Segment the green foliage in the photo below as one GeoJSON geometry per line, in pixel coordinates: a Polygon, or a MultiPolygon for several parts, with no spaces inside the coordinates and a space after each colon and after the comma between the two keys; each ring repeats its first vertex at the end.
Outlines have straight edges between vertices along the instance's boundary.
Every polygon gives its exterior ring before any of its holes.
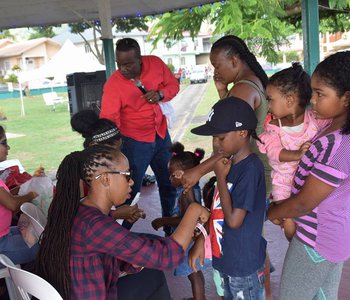
{"type": "Polygon", "coordinates": [[[15,40],[15,38],[13,34],[12,35],[9,29],[3,29],[5,30],[1,30],[0,33],[0,39],[4,39],[6,38],[10,39],[15,40]]]}
{"type": "Polygon", "coordinates": [[[21,69],[19,65],[15,65],[10,69],[13,71],[20,71],[21,69]]]}
{"type": "Polygon", "coordinates": [[[278,52],[278,58],[277,62],[279,63],[283,62],[283,54],[285,54],[287,63],[288,62],[291,62],[300,61],[300,59],[299,55],[297,51],[289,51],[285,52],[278,52]]]}
{"type": "MultiPolygon", "coordinates": [[[[158,42],[163,38],[166,42],[169,40],[181,40],[183,37],[183,32],[189,32],[193,39],[199,32],[202,22],[207,22],[215,27],[214,34],[219,37],[223,35],[232,34],[239,36],[247,42],[249,48],[256,54],[264,57],[270,62],[277,62],[278,56],[276,50],[283,44],[288,43],[288,36],[294,33],[301,31],[301,0],[247,0],[243,1],[231,0],[227,0],[223,3],[221,2],[191,9],[187,9],[164,14],[150,32],[150,38],[153,38],[153,47],[155,48],[158,42]]],[[[329,31],[327,32],[345,31],[350,30],[350,13],[349,15],[350,0],[330,0],[328,1],[320,1],[320,24],[321,32],[329,31]]]]}
{"type": "Polygon", "coordinates": [[[175,72],[175,68],[173,64],[169,63],[167,65],[168,67],[171,71],[173,74],[175,72]]]}
{"type": "Polygon", "coordinates": [[[51,38],[55,36],[54,27],[52,26],[43,26],[39,27],[32,27],[32,32],[29,37],[29,39],[35,39],[44,37],[49,38],[51,38]]]}
{"type": "Polygon", "coordinates": [[[4,80],[7,82],[18,83],[18,79],[17,75],[12,73],[13,74],[8,75],[6,79],[4,80]]]}

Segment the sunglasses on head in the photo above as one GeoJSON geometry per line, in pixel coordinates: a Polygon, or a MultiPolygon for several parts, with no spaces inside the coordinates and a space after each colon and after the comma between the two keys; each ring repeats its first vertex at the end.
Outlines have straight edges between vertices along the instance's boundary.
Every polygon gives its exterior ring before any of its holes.
{"type": "Polygon", "coordinates": [[[95,177],[96,180],[100,178],[103,174],[115,174],[124,175],[127,181],[129,182],[131,178],[131,171],[111,171],[109,172],[104,172],[96,176],[95,177]]]}

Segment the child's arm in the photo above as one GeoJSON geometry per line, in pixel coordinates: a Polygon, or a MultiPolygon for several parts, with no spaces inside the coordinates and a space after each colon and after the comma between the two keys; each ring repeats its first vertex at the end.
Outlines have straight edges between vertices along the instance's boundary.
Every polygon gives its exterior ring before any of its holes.
{"type": "Polygon", "coordinates": [[[246,210],[234,207],[233,202],[231,199],[231,196],[227,187],[227,183],[226,178],[228,174],[231,167],[231,163],[227,163],[226,157],[224,160],[218,161],[214,168],[215,173],[217,177],[217,184],[220,196],[220,200],[223,212],[224,212],[224,218],[227,225],[231,228],[237,229],[241,226],[243,222],[246,215],[246,210]]]}
{"type": "Polygon", "coordinates": [[[178,226],[181,220],[181,217],[163,217],[161,218],[157,218],[152,221],[152,227],[156,230],[157,230],[161,227],[165,226],[166,225],[175,227],[178,226]]]}
{"type": "Polygon", "coordinates": [[[299,193],[285,200],[278,205],[271,206],[268,211],[267,216],[270,220],[286,218],[290,218],[302,216],[307,214],[320,204],[336,187],[330,185],[324,182],[312,175],[309,175],[306,180],[304,185],[301,189],[299,193]]]}
{"type": "Polygon", "coordinates": [[[309,148],[311,144],[311,142],[307,141],[309,142],[306,142],[301,146],[299,150],[287,150],[283,148],[280,152],[279,155],[279,161],[281,162],[285,162],[296,161],[300,160],[305,153],[309,148]]]}
{"type": "Polygon", "coordinates": [[[188,263],[191,268],[196,272],[197,271],[196,262],[198,258],[201,266],[205,265],[204,264],[205,252],[204,246],[205,240],[203,235],[202,234],[198,236],[195,241],[194,244],[190,250],[188,256],[188,263]]]}
{"type": "Polygon", "coordinates": [[[209,220],[210,212],[206,208],[197,203],[191,203],[181,221],[177,227],[175,231],[171,236],[174,240],[182,246],[185,251],[187,249],[192,239],[197,222],[205,223],[209,220]]]}
{"type": "Polygon", "coordinates": [[[181,174],[175,174],[176,177],[181,179],[185,194],[186,193],[187,193],[191,187],[192,187],[198,182],[201,177],[213,170],[215,163],[224,157],[222,153],[216,153],[208,159],[203,162],[195,167],[187,170],[185,171],[181,174]]]}
{"type": "Polygon", "coordinates": [[[0,204],[2,205],[13,212],[17,211],[23,203],[27,202],[31,202],[32,200],[38,196],[38,194],[34,192],[29,192],[29,193],[22,196],[15,196],[8,192],[3,188],[0,188],[0,204]]]}

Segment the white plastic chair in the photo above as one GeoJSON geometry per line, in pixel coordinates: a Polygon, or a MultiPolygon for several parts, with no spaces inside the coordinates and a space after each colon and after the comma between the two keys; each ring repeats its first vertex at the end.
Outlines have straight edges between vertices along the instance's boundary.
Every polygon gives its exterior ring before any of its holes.
{"type": "Polygon", "coordinates": [[[31,299],[30,295],[35,297],[41,300],[48,300],[46,299],[55,300],[63,300],[63,299],[53,286],[46,281],[42,278],[34,274],[24,270],[17,268],[7,256],[0,254],[0,263],[6,266],[15,286],[17,287],[21,295],[22,299],[27,300],[31,299]]]}
{"type": "MultiPolygon", "coordinates": [[[[10,300],[16,300],[18,299],[18,295],[17,290],[14,286],[13,282],[8,271],[8,268],[6,267],[0,269],[0,279],[4,278],[6,283],[8,293],[9,297],[10,300]]],[[[18,268],[21,268],[19,267],[21,266],[17,265],[18,268]]]]}
{"type": "Polygon", "coordinates": [[[46,226],[47,220],[44,214],[40,208],[31,203],[27,202],[22,204],[20,208],[23,213],[28,216],[36,234],[37,234],[39,238],[41,234],[46,226]]]}

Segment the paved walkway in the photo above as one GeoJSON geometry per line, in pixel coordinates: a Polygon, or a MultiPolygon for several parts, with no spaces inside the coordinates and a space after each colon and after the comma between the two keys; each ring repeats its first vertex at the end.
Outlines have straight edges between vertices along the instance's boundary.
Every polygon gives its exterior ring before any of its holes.
{"type": "MultiPolygon", "coordinates": [[[[271,274],[272,292],[274,300],[278,300],[279,281],[284,258],[288,243],[280,229],[276,226],[269,222],[265,222],[265,235],[268,242],[268,249],[272,262],[276,268],[275,272],[271,274]]],[[[147,216],[145,220],[141,220],[136,223],[132,230],[135,231],[144,232],[162,235],[162,231],[157,232],[151,227],[150,222],[155,218],[161,215],[159,198],[156,184],[148,187],[144,187],[141,194],[141,198],[139,202],[139,206],[145,209],[147,216]]],[[[173,276],[172,272],[166,272],[168,283],[173,300],[181,300],[192,296],[191,286],[187,278],[173,276]]],[[[345,263],[339,293],[339,300],[350,300],[350,261],[345,263]]],[[[217,300],[221,299],[216,295],[215,287],[212,278],[211,269],[207,269],[204,273],[206,282],[206,294],[207,300],[217,300]]],[[[299,300],[303,299],[295,299],[299,300]]]]}

